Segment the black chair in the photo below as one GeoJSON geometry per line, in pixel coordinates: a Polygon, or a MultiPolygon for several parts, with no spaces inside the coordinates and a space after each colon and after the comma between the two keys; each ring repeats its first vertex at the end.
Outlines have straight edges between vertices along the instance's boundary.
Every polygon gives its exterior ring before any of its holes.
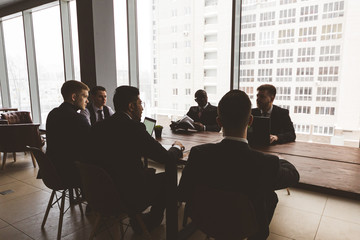
{"type": "Polygon", "coordinates": [[[207,186],[197,186],[193,200],[190,207],[186,206],[189,215],[196,227],[203,232],[209,237],[213,237],[217,240],[226,240],[230,239],[234,240],[239,239],[245,239],[253,235],[257,232],[258,226],[256,220],[255,211],[250,201],[246,195],[236,192],[232,192],[211,188],[207,186]]]}
{"type": "Polygon", "coordinates": [[[116,220],[115,222],[120,222],[120,227],[122,238],[124,237],[125,232],[123,228],[123,220],[128,217],[136,219],[147,239],[151,240],[151,236],[146,227],[141,217],[141,214],[130,211],[122,202],[121,194],[116,187],[113,181],[107,172],[101,168],[95,165],[77,162],[75,162],[80,172],[83,194],[84,197],[93,211],[97,213],[97,216],[94,227],[89,239],[93,239],[100,228],[100,224],[104,219],[112,218],[116,220]]]}
{"type": "MultiPolygon", "coordinates": [[[[44,183],[48,188],[52,189],[52,193],[50,198],[48,204],[42,223],[41,228],[44,228],[51,206],[52,207],[60,201],[60,214],[59,218],[57,239],[60,240],[61,238],[62,226],[64,213],[68,210],[65,210],[65,197],[69,198],[70,202],[70,206],[73,206],[75,202],[72,198],[74,188],[77,199],[80,199],[79,188],[81,186],[68,186],[63,182],[58,173],[54,165],[40,149],[33,147],[27,147],[27,151],[30,151],[34,155],[37,162],[41,171],[41,177],[44,183]],[[58,199],[56,192],[60,192],[61,196],[58,199]]],[[[81,202],[78,202],[81,213],[83,215],[82,205],[81,207],[81,202]]]]}

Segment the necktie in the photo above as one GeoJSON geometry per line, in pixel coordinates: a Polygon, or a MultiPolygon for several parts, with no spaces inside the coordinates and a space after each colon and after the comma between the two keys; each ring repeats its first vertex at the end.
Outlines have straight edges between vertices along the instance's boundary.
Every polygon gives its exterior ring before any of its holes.
{"type": "Polygon", "coordinates": [[[98,115],[98,121],[104,120],[102,112],[102,110],[99,110],[97,111],[98,115]]]}
{"type": "Polygon", "coordinates": [[[198,118],[201,119],[202,113],[202,109],[200,109],[198,113],[198,118]]]}

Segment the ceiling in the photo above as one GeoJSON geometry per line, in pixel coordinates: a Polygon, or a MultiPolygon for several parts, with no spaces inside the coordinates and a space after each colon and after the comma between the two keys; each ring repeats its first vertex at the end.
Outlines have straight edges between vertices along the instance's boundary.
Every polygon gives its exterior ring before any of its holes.
{"type": "Polygon", "coordinates": [[[16,3],[24,1],[24,2],[27,0],[0,0],[0,9],[8,6],[13,4],[17,4],[16,3]]]}

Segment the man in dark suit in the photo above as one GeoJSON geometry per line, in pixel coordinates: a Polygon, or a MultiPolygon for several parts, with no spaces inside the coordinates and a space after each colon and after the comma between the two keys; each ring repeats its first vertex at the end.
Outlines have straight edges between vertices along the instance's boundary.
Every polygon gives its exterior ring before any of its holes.
{"type": "Polygon", "coordinates": [[[191,200],[195,190],[198,185],[202,185],[222,190],[240,192],[247,195],[253,204],[259,229],[257,235],[248,238],[254,240],[266,239],[269,234],[269,225],[273,215],[278,199],[274,190],[288,187],[296,184],[299,180],[299,175],[295,167],[290,163],[273,155],[269,155],[250,149],[246,140],[247,130],[248,126],[252,123],[253,118],[251,114],[251,103],[249,98],[243,91],[237,90],[231,90],[220,101],[218,107],[218,115],[217,122],[223,129],[224,138],[221,142],[201,145],[193,147],[190,152],[187,163],[183,171],[179,186],[179,192],[180,200],[185,202],[191,206],[191,200]]]}
{"type": "MultiPolygon", "coordinates": [[[[122,194],[124,202],[129,208],[138,213],[144,211],[147,207],[151,206],[150,213],[143,216],[146,226],[151,230],[161,224],[165,207],[166,193],[166,185],[167,179],[165,173],[156,174],[150,169],[144,168],[141,158],[145,156],[164,165],[168,161],[175,160],[182,157],[183,145],[179,142],[175,141],[172,147],[168,151],[159,143],[149,135],[143,123],[140,122],[143,109],[138,89],[130,86],[120,86],[115,90],[114,99],[115,113],[109,118],[99,122],[92,127],[92,139],[98,140],[92,150],[93,162],[107,171],[114,181],[119,190],[122,194]]],[[[130,221],[134,231],[139,231],[139,228],[135,221],[130,221]]]]}
{"type": "Polygon", "coordinates": [[[87,85],[81,82],[73,80],[64,82],[61,91],[64,101],[59,107],[53,109],[48,115],[46,123],[46,127],[47,147],[46,154],[54,164],[60,175],[66,183],[70,184],[79,185],[80,179],[76,166],[74,164],[75,161],[85,161],[86,157],[83,150],[87,149],[90,130],[90,126],[86,118],[76,111],[85,109],[88,102],[88,93],[89,89],[87,85]]]}
{"type": "Polygon", "coordinates": [[[110,117],[110,116],[114,114],[113,110],[108,106],[106,106],[107,99],[107,95],[106,90],[104,87],[100,86],[96,86],[91,89],[90,93],[91,103],[87,105],[86,109],[82,110],[80,113],[85,116],[88,120],[90,125],[94,125],[95,122],[103,120],[110,117]]]}
{"type": "Polygon", "coordinates": [[[218,126],[216,122],[217,112],[217,108],[216,106],[212,106],[208,101],[208,99],[206,91],[202,90],[198,90],[195,94],[195,100],[198,104],[198,106],[193,106],[191,107],[186,115],[187,115],[194,120],[194,125],[197,130],[202,131],[213,131],[218,132],[220,131],[220,127],[218,126]]]}
{"type": "Polygon", "coordinates": [[[257,96],[257,108],[252,109],[252,116],[261,116],[270,117],[271,121],[270,130],[270,144],[293,142],[296,138],[295,131],[291,119],[289,115],[289,110],[281,108],[273,104],[276,94],[276,88],[272,85],[268,84],[264,84],[257,88],[258,93],[257,96]]]}

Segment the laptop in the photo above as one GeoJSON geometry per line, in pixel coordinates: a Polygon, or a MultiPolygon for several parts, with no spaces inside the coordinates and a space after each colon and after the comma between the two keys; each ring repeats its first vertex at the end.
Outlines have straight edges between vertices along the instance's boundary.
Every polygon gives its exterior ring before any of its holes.
{"type": "Polygon", "coordinates": [[[152,136],[153,131],[156,124],[156,120],[148,117],[145,117],[144,121],[143,122],[146,128],[146,131],[150,134],[148,135],[152,136]]]}
{"type": "Polygon", "coordinates": [[[271,121],[269,117],[257,116],[253,116],[253,122],[248,132],[248,140],[250,145],[253,145],[266,146],[270,145],[270,125],[271,121]]]}

